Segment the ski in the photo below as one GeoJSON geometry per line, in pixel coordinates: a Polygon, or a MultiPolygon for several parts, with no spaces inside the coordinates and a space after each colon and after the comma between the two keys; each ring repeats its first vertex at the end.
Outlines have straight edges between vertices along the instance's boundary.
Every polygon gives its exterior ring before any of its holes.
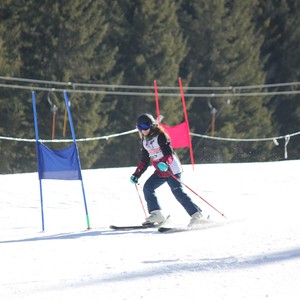
{"type": "Polygon", "coordinates": [[[115,230],[138,230],[142,229],[157,228],[159,227],[159,225],[151,224],[152,225],[148,224],[150,225],[136,225],[122,226],[110,225],[109,228],[115,230]]]}
{"type": "Polygon", "coordinates": [[[137,225],[122,226],[110,225],[109,228],[115,230],[138,230],[143,229],[158,228],[164,225],[167,220],[169,220],[170,216],[167,216],[165,222],[162,224],[152,223],[137,225]]]}
{"type": "Polygon", "coordinates": [[[185,227],[159,227],[158,230],[160,233],[170,233],[181,232],[186,231],[193,230],[193,228],[185,227]]]}

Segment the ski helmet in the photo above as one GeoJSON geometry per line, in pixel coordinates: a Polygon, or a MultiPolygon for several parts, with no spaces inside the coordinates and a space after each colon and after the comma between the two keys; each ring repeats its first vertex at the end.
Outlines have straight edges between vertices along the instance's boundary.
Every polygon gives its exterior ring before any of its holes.
{"type": "Polygon", "coordinates": [[[155,123],[155,121],[154,117],[150,114],[142,114],[137,118],[136,125],[139,130],[147,130],[152,127],[155,123]]]}

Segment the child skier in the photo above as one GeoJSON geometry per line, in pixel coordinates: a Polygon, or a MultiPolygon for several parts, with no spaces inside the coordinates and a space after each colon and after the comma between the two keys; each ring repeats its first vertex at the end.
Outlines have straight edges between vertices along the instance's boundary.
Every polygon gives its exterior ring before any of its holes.
{"type": "Polygon", "coordinates": [[[191,227],[197,225],[203,217],[200,209],[183,190],[180,180],[182,171],[182,166],[176,154],[173,150],[171,146],[169,137],[162,127],[156,123],[152,115],[148,114],[142,114],[137,118],[136,125],[140,133],[142,143],[141,154],[141,160],[130,179],[132,183],[137,184],[139,177],[146,171],[151,161],[156,171],[148,178],[143,187],[144,196],[147,203],[148,211],[150,215],[147,217],[143,225],[154,223],[161,224],[165,221],[165,218],[161,212],[161,208],[158,202],[155,191],[158,187],[167,182],[173,194],[186,211],[191,217],[189,225],[191,227]],[[178,180],[172,177],[172,175],[176,176],[178,180]]]}

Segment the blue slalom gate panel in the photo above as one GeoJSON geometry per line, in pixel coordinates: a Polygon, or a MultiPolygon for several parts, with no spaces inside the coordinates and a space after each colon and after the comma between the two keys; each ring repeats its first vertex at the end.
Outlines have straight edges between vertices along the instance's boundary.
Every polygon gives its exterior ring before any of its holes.
{"type": "Polygon", "coordinates": [[[80,167],[78,161],[78,156],[76,147],[75,143],[66,148],[59,150],[54,150],[50,149],[40,142],[37,143],[38,148],[38,152],[39,178],[42,179],[72,180],[82,180],[81,176],[80,167]]]}

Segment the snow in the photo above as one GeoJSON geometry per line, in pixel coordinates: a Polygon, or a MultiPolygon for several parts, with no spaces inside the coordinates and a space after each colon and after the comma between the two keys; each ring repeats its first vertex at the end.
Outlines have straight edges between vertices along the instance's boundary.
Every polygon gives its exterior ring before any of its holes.
{"type": "MultiPolygon", "coordinates": [[[[200,230],[165,234],[159,233],[154,229],[120,232],[109,229],[110,224],[119,225],[140,224],[145,216],[136,189],[128,180],[135,167],[88,170],[83,170],[83,179],[92,230],[88,230],[80,181],[42,180],[46,231],[41,231],[41,217],[38,173],[0,175],[0,300],[17,299],[43,300],[52,299],[181,299],[299,299],[300,293],[299,275],[300,271],[300,221],[299,214],[300,160],[264,163],[224,164],[212,164],[196,165],[194,171],[190,165],[185,165],[182,181],[227,217],[223,217],[190,191],[185,190],[202,209],[205,215],[210,215],[211,221],[200,230]]],[[[173,223],[186,224],[190,218],[173,197],[166,185],[157,190],[165,215],[170,214],[173,223]]],[[[141,196],[143,183],[153,171],[150,167],[141,179],[138,190],[141,196]]]]}

